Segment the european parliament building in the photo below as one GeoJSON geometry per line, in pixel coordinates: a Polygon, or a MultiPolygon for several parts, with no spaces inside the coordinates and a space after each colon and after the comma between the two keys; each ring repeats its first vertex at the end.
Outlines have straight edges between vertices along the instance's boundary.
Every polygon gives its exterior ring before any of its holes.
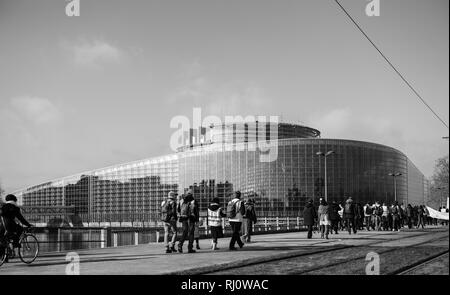
{"type": "Polygon", "coordinates": [[[199,204],[201,212],[205,212],[210,201],[217,196],[225,206],[234,191],[240,190],[244,198],[252,197],[256,202],[256,212],[259,217],[290,217],[300,216],[306,202],[311,198],[316,202],[325,195],[326,186],[328,201],[343,202],[348,196],[361,203],[378,201],[390,204],[397,198],[399,203],[423,204],[427,189],[427,181],[405,154],[391,147],[369,142],[335,139],[322,139],[318,130],[301,125],[286,123],[263,123],[255,128],[265,128],[266,139],[272,139],[272,147],[277,149],[276,156],[269,160],[261,158],[266,156],[258,147],[258,136],[252,136],[248,124],[210,125],[211,139],[207,141],[199,140],[205,128],[188,132],[185,143],[173,154],[98,169],[32,186],[15,192],[22,206],[74,206],[77,215],[85,222],[114,222],[155,221],[159,219],[159,206],[171,190],[182,194],[190,188],[199,204]],[[270,127],[276,127],[276,138],[270,137],[270,127]],[[329,150],[335,152],[326,157],[316,154],[320,152],[327,154],[329,150]],[[325,180],[325,159],[326,163],[326,185],[325,180]],[[192,134],[198,134],[197,139],[192,134]]]}

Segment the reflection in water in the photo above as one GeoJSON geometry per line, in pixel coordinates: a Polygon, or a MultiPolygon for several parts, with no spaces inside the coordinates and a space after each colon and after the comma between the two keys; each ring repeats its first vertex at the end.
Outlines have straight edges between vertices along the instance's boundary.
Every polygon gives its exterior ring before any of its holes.
{"type": "MultiPolygon", "coordinates": [[[[48,252],[68,251],[75,250],[100,248],[102,244],[102,240],[101,229],[63,229],[51,228],[49,229],[44,229],[39,232],[35,232],[33,233],[38,240],[41,253],[48,252]]],[[[134,245],[136,236],[134,230],[123,230],[111,231],[111,239],[116,235],[117,246],[134,245]]],[[[147,229],[144,231],[140,230],[138,236],[139,241],[137,242],[140,244],[156,242],[157,233],[156,233],[157,229],[147,229]]]]}

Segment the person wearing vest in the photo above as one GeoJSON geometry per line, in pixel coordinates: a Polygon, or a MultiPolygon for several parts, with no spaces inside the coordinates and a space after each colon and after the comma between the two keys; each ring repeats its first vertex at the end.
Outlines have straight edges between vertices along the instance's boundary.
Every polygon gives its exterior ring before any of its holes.
{"type": "Polygon", "coordinates": [[[238,250],[235,246],[236,241],[237,243],[241,249],[244,245],[245,244],[241,241],[240,234],[241,228],[243,220],[243,216],[245,213],[245,209],[244,204],[241,200],[241,195],[240,191],[236,191],[235,193],[235,197],[231,200],[231,203],[234,204],[236,212],[235,216],[231,218],[229,218],[229,222],[232,229],[232,236],[229,245],[229,250],[238,250]]]}
{"type": "Polygon", "coordinates": [[[166,253],[176,252],[175,246],[175,242],[177,237],[177,212],[176,207],[177,209],[175,198],[176,200],[176,192],[170,191],[167,199],[162,202],[161,207],[163,208],[162,217],[161,219],[164,223],[164,242],[166,249],[166,253]],[[172,238],[169,243],[169,235],[172,235],[172,238]]]}
{"type": "Polygon", "coordinates": [[[243,239],[245,239],[245,242],[250,243],[251,241],[251,237],[253,230],[253,224],[256,224],[257,220],[256,213],[254,207],[255,202],[253,199],[249,198],[244,204],[245,208],[245,213],[243,217],[244,218],[243,225],[243,239]]]}
{"type": "Polygon", "coordinates": [[[193,197],[192,191],[188,190],[177,207],[177,211],[179,220],[182,224],[182,235],[180,240],[178,244],[178,252],[181,253],[183,252],[183,245],[185,240],[188,239],[188,253],[195,253],[197,252],[193,249],[195,224],[199,217],[199,212],[193,197]]]}
{"type": "Polygon", "coordinates": [[[219,198],[215,197],[210,204],[208,208],[208,225],[210,229],[212,238],[212,249],[215,250],[219,250],[218,246],[217,248],[218,238],[223,238],[222,218],[227,216],[224,212],[222,207],[220,206],[220,202],[219,198]]]}

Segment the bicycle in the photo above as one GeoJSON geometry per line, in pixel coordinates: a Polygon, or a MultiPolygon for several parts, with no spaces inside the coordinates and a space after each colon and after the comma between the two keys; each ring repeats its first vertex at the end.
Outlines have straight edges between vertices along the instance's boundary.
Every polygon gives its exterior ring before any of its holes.
{"type": "MultiPolygon", "coordinates": [[[[34,262],[37,257],[39,253],[39,243],[36,237],[31,233],[29,228],[24,228],[23,232],[20,237],[19,242],[20,246],[18,249],[18,255],[21,261],[26,264],[30,264],[34,262]]],[[[13,246],[13,240],[10,238],[6,238],[6,246],[0,247],[0,267],[4,264],[6,260],[12,259],[16,257],[16,253],[13,246]]]]}

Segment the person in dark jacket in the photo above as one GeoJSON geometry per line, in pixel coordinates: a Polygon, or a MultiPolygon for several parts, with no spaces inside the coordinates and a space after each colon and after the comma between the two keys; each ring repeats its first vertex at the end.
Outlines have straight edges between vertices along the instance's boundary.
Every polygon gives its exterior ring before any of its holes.
{"type": "Polygon", "coordinates": [[[33,226],[23,217],[20,209],[17,204],[17,200],[16,196],[10,194],[5,197],[6,203],[1,207],[0,212],[1,221],[0,224],[0,236],[1,238],[5,237],[13,239],[13,246],[17,248],[20,247],[19,240],[23,230],[22,226],[16,223],[16,219],[23,225],[29,227],[33,226]]]}
{"type": "Polygon", "coordinates": [[[316,221],[317,217],[317,213],[316,209],[313,204],[313,200],[309,200],[305,207],[303,211],[304,225],[307,226],[308,230],[307,238],[310,239],[312,238],[313,227],[316,221]]]}
{"type": "Polygon", "coordinates": [[[391,209],[392,221],[392,231],[400,231],[400,219],[401,211],[400,206],[399,206],[397,201],[395,201],[391,209]]]}
{"type": "Polygon", "coordinates": [[[241,191],[236,191],[233,199],[228,203],[227,208],[227,215],[230,208],[234,208],[234,217],[228,216],[228,220],[232,229],[232,236],[229,245],[229,250],[238,250],[235,246],[236,242],[241,249],[244,245],[244,242],[242,242],[240,233],[242,228],[243,216],[245,213],[245,208],[244,203],[241,199],[241,191]]]}
{"type": "Polygon", "coordinates": [[[335,234],[338,234],[338,230],[340,218],[339,211],[340,211],[340,207],[337,203],[336,201],[333,201],[329,209],[329,216],[331,223],[331,228],[330,233],[333,233],[334,230],[335,234]]]}
{"type": "Polygon", "coordinates": [[[245,212],[243,216],[244,221],[243,222],[243,239],[245,239],[245,242],[250,243],[251,241],[251,237],[253,229],[253,224],[256,224],[257,220],[256,213],[254,207],[254,203],[255,203],[253,199],[249,198],[244,204],[245,210],[245,212]]]}
{"type": "Polygon", "coordinates": [[[198,207],[194,201],[193,195],[190,189],[183,197],[181,202],[177,206],[177,211],[179,220],[182,224],[182,235],[180,240],[178,244],[178,252],[182,253],[183,252],[182,248],[185,240],[188,239],[188,253],[193,253],[197,252],[193,249],[195,224],[199,219],[199,212],[198,207]]]}
{"type": "Polygon", "coordinates": [[[413,225],[413,221],[414,215],[413,208],[411,204],[408,204],[406,208],[406,222],[409,229],[411,229],[413,225]]]}
{"type": "Polygon", "coordinates": [[[219,198],[215,197],[212,201],[208,208],[208,225],[210,228],[212,239],[212,249],[215,250],[219,250],[218,246],[217,248],[218,238],[223,238],[223,231],[222,222],[223,218],[227,216],[223,209],[220,205],[220,201],[219,198]]]}
{"type": "Polygon", "coordinates": [[[164,242],[166,249],[166,253],[176,252],[175,246],[175,242],[177,237],[177,217],[176,194],[174,191],[170,191],[167,199],[162,202],[161,207],[161,220],[164,224],[164,242]],[[169,236],[172,235],[172,237],[169,242],[169,236]]]}
{"type": "Polygon", "coordinates": [[[362,230],[364,227],[364,208],[360,202],[356,203],[357,215],[355,215],[355,222],[357,229],[362,230]]]}
{"type": "Polygon", "coordinates": [[[363,207],[364,215],[364,222],[367,231],[370,231],[371,226],[373,230],[373,227],[374,229],[372,222],[373,210],[373,206],[369,203],[365,203],[367,204],[363,207]]]}
{"type": "Polygon", "coordinates": [[[421,204],[418,209],[418,220],[417,227],[418,229],[421,225],[423,230],[424,226],[424,212],[423,207],[421,204]]]}
{"type": "Polygon", "coordinates": [[[350,235],[351,233],[352,229],[354,234],[357,234],[357,230],[355,222],[358,217],[359,219],[359,214],[358,209],[354,203],[353,202],[352,198],[351,197],[346,200],[346,202],[344,206],[344,211],[343,215],[344,217],[345,225],[350,235]]]}

